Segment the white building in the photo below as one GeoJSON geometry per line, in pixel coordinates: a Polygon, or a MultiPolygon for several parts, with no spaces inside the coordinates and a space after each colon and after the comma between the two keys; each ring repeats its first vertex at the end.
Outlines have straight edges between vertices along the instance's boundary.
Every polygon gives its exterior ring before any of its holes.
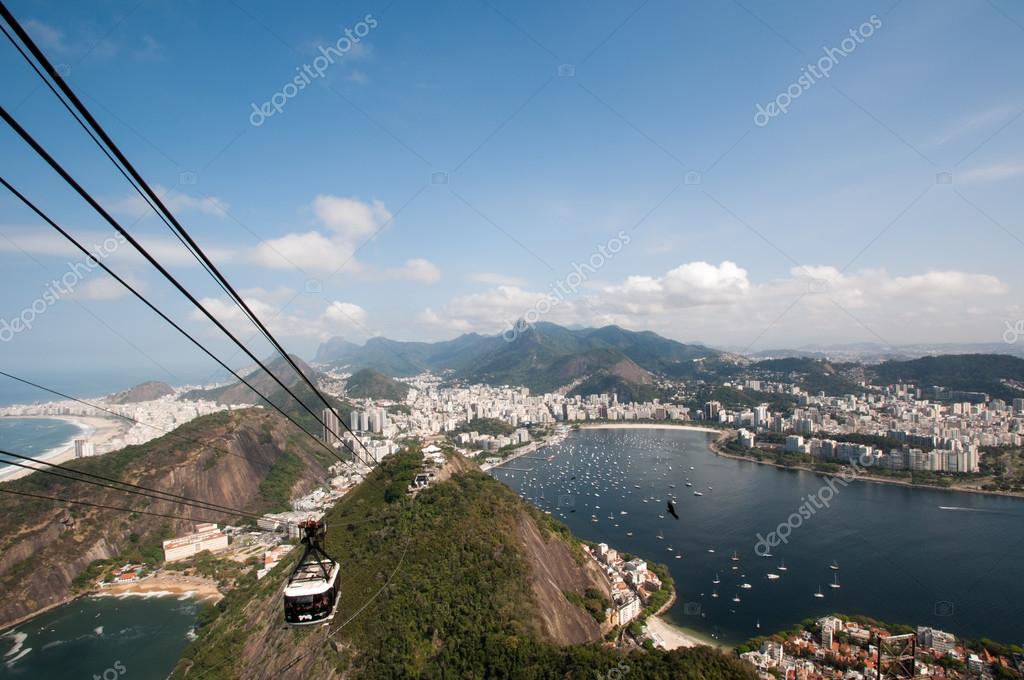
{"type": "Polygon", "coordinates": [[[78,459],[96,455],[94,444],[86,440],[80,439],[74,440],[75,458],[78,459]]]}
{"type": "Polygon", "coordinates": [[[216,552],[228,548],[228,537],[214,524],[197,524],[195,533],[164,541],[163,546],[166,562],[173,562],[188,558],[204,551],[216,552]]]}

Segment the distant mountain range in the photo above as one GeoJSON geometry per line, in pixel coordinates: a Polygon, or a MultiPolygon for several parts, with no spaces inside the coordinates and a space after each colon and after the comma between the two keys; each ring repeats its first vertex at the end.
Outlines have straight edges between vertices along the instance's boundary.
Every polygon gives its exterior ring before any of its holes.
{"type": "Polygon", "coordinates": [[[774,349],[760,351],[747,355],[754,359],[772,359],[797,357],[826,359],[843,362],[879,363],[890,360],[905,360],[931,356],[961,354],[1005,354],[1024,358],[1024,343],[1009,344],[1004,342],[982,343],[930,343],[889,346],[878,343],[863,342],[832,345],[808,345],[793,349],[774,349]]]}
{"type": "Polygon", "coordinates": [[[319,346],[315,362],[358,369],[370,368],[390,376],[410,376],[427,370],[437,373],[450,370],[454,377],[472,382],[523,385],[536,392],[546,392],[564,388],[587,392],[612,390],[637,396],[652,389],[656,376],[687,377],[714,373],[714,366],[744,361],[740,357],[699,345],[689,345],[670,340],[648,331],[634,332],[615,326],[581,329],[570,329],[551,323],[541,322],[527,328],[510,341],[499,335],[464,334],[452,340],[431,343],[395,341],[376,337],[360,346],[335,337],[319,346]]]}
{"type": "Polygon", "coordinates": [[[756,379],[794,383],[813,393],[844,394],[860,391],[862,382],[885,384],[900,381],[927,388],[937,384],[954,390],[983,391],[1003,399],[1024,396],[1024,359],[997,351],[1011,346],[1001,344],[983,345],[993,353],[948,353],[930,357],[925,349],[947,348],[952,352],[963,345],[910,346],[894,349],[868,343],[845,345],[840,347],[768,352],[746,357],[695,344],[680,343],[649,331],[633,332],[616,326],[571,329],[543,321],[527,328],[509,342],[502,335],[488,336],[472,333],[442,342],[404,342],[375,337],[361,346],[335,337],[320,345],[315,362],[353,370],[370,369],[384,376],[363,376],[353,384],[374,391],[384,389],[381,377],[413,375],[428,370],[471,382],[528,386],[534,393],[561,390],[570,394],[616,392],[622,400],[645,400],[661,395],[657,378],[704,380],[710,383],[756,379]]]}

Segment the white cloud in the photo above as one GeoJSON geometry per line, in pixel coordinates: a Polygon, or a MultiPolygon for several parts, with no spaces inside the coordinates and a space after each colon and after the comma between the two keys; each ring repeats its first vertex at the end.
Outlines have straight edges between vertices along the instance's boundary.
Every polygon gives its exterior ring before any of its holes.
{"type": "Polygon", "coordinates": [[[355,273],[371,279],[388,279],[435,283],[442,277],[441,271],[434,263],[422,258],[411,258],[400,267],[376,269],[363,264],[354,257],[357,250],[390,223],[393,216],[384,203],[376,199],[368,203],[350,197],[341,197],[321,194],[316,196],[310,206],[319,229],[301,233],[289,233],[284,236],[263,241],[246,253],[246,259],[255,264],[274,269],[288,269],[297,267],[306,271],[333,274],[344,268],[347,273],[355,273]]]}
{"type": "MultiPolygon", "coordinates": [[[[79,299],[101,301],[118,299],[130,294],[126,288],[103,272],[99,272],[96,276],[102,278],[93,278],[79,285],[74,289],[73,296],[79,299]]],[[[143,288],[139,282],[128,279],[130,284],[137,290],[143,288]]]]}
{"type": "Polygon", "coordinates": [[[392,215],[380,200],[367,204],[356,199],[326,195],[317,195],[314,200],[311,207],[316,218],[322,225],[331,229],[343,238],[350,239],[364,238],[376,232],[392,219],[392,215]]]}
{"type": "MultiPolygon", "coordinates": [[[[223,218],[227,216],[228,204],[220,198],[214,197],[196,197],[159,185],[153,185],[153,190],[170,211],[175,214],[192,212],[205,214],[223,218]]],[[[108,207],[111,212],[136,218],[143,216],[155,218],[156,214],[145,200],[138,193],[128,196],[108,203],[108,207]]]]}
{"type": "Polygon", "coordinates": [[[973,183],[978,183],[998,181],[1018,176],[1024,174],[1024,164],[1016,163],[998,163],[979,167],[970,169],[963,173],[959,174],[955,177],[955,181],[973,183]]]}
{"type": "MultiPolygon", "coordinates": [[[[46,231],[41,232],[38,227],[33,228],[14,225],[1,225],[0,252],[10,252],[40,256],[65,258],[76,262],[88,260],[78,248],[55,232],[46,231]]],[[[109,266],[113,263],[150,266],[127,241],[117,242],[119,235],[112,230],[105,232],[69,230],[82,245],[92,253],[101,253],[105,255],[103,259],[109,266]]],[[[175,238],[148,235],[132,230],[128,232],[162,264],[176,266],[197,266],[195,259],[175,238]]],[[[230,261],[235,254],[232,250],[200,243],[205,253],[218,263],[230,261]]]]}
{"type": "Polygon", "coordinates": [[[521,287],[525,285],[525,280],[519,277],[490,272],[480,272],[469,275],[469,280],[490,285],[495,285],[516,286],[521,287]]]}
{"type": "Polygon", "coordinates": [[[64,35],[62,31],[46,23],[33,19],[28,19],[24,24],[27,31],[31,36],[41,47],[60,52],[67,52],[69,49],[65,41],[64,35]]]}
{"type": "Polygon", "coordinates": [[[648,329],[683,340],[700,339],[716,345],[739,346],[758,340],[758,347],[806,343],[809,337],[823,342],[886,341],[891,343],[999,339],[1004,320],[1016,310],[1012,288],[994,276],[960,271],[930,271],[893,276],[882,269],[844,273],[829,264],[794,267],[784,277],[753,283],[745,270],[730,261],[716,265],[691,261],[658,276],[630,276],[617,283],[602,283],[553,304],[537,305],[542,298],[551,301],[550,291],[532,291],[513,286],[502,286],[450,299],[444,306],[427,308],[418,316],[420,322],[439,331],[499,333],[531,310],[551,308],[538,318],[558,323],[597,326],[613,323],[635,329],[648,329]]]}
{"type": "MultiPolygon", "coordinates": [[[[337,335],[367,337],[376,334],[367,327],[368,315],[365,309],[354,303],[335,300],[324,305],[316,300],[317,309],[309,310],[310,298],[299,299],[295,291],[286,287],[272,291],[254,289],[239,291],[244,301],[275,337],[288,338],[314,338],[322,341],[337,335]]],[[[205,308],[233,332],[240,333],[251,331],[255,328],[239,308],[227,298],[204,298],[199,300],[205,308]]],[[[197,309],[191,312],[191,319],[198,321],[207,321],[206,316],[197,309]]]]}

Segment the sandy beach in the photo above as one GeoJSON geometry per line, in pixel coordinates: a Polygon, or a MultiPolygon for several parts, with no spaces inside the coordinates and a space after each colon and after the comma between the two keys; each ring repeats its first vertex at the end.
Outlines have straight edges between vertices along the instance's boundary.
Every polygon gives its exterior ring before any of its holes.
{"type": "Polygon", "coordinates": [[[157,575],[145,578],[135,583],[106,586],[92,593],[93,595],[108,596],[136,595],[147,596],[181,595],[190,594],[199,599],[208,599],[219,600],[222,596],[217,587],[216,582],[208,579],[172,573],[161,573],[157,575]]]}
{"type": "Polygon", "coordinates": [[[684,629],[669,623],[659,616],[653,615],[646,620],[648,631],[654,636],[659,647],[669,650],[680,648],[688,648],[703,645],[720,646],[716,642],[703,639],[684,629]]]}
{"type": "MultiPolygon", "coordinates": [[[[128,422],[122,419],[90,416],[50,416],[17,416],[18,419],[39,419],[60,420],[74,424],[83,431],[74,438],[86,439],[93,443],[98,453],[119,449],[123,444],[123,437],[128,428],[128,422]]],[[[74,458],[74,445],[72,440],[37,457],[37,459],[52,463],[60,464],[74,458]]],[[[0,469],[0,481],[9,481],[32,473],[28,470],[15,466],[0,469]]]]}

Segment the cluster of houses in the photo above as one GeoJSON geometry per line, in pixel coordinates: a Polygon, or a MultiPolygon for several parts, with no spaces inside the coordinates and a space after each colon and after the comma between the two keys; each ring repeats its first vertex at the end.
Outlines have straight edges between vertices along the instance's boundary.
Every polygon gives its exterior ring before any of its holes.
{"type": "Polygon", "coordinates": [[[636,558],[626,561],[615,548],[610,548],[606,543],[600,543],[595,549],[584,544],[583,549],[600,564],[611,585],[612,605],[608,613],[608,620],[612,625],[625,626],[638,616],[653,593],[659,591],[662,586],[661,580],[653,571],[649,570],[646,561],[636,558]]]}
{"type": "MultiPolygon", "coordinates": [[[[788,634],[784,640],[771,639],[763,641],[759,649],[740,653],[740,658],[752,665],[762,679],[791,678],[798,680],[877,680],[880,676],[878,665],[880,639],[890,636],[890,632],[879,626],[843,620],[834,616],[827,616],[817,620],[816,631],[806,630],[788,634]]],[[[1024,658],[1016,654],[1011,657],[998,656],[986,650],[973,651],[960,644],[952,633],[920,625],[916,630],[915,676],[939,679],[1013,677],[999,671],[1024,672],[1024,658]]]]}
{"type": "Polygon", "coordinates": [[[517,428],[512,434],[495,436],[474,431],[461,433],[455,438],[461,446],[474,446],[484,451],[491,452],[496,452],[508,446],[516,446],[527,443],[531,440],[529,432],[526,428],[517,428]]]}

